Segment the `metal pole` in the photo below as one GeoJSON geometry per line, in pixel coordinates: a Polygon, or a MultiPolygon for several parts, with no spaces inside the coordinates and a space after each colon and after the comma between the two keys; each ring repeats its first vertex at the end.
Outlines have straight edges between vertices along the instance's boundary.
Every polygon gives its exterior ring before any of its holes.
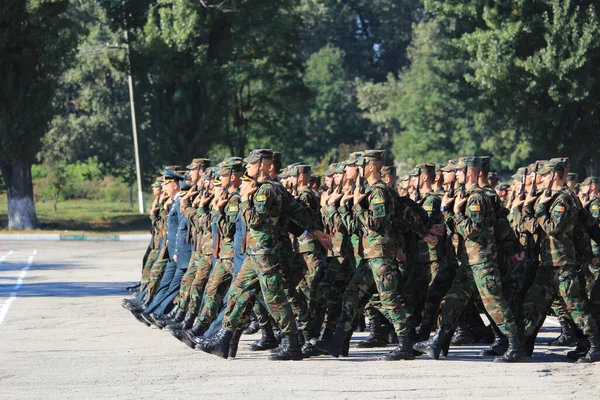
{"type": "Polygon", "coordinates": [[[145,211],[145,207],[143,198],[141,174],[139,151],[138,145],[137,130],[136,115],[134,102],[133,81],[131,73],[131,67],[128,36],[128,32],[125,30],[125,36],[126,42],[125,47],[128,65],[128,81],[130,102],[132,126],[135,159],[138,191],[139,212],[144,215],[145,211]]]}

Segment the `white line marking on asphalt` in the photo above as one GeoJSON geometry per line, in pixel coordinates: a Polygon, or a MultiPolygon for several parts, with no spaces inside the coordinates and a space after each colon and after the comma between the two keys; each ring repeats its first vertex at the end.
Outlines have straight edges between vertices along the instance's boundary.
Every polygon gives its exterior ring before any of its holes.
{"type": "Polygon", "coordinates": [[[31,266],[33,261],[34,255],[37,254],[37,250],[34,250],[31,256],[30,255],[26,264],[22,269],[20,273],[16,283],[10,296],[6,301],[0,310],[0,325],[3,322],[7,314],[12,303],[17,297],[17,292],[23,284],[24,279],[27,274],[27,272],[31,266]]]}
{"type": "Polygon", "coordinates": [[[0,257],[0,265],[5,261],[7,257],[14,253],[14,251],[13,250],[9,250],[6,254],[0,257]]]}

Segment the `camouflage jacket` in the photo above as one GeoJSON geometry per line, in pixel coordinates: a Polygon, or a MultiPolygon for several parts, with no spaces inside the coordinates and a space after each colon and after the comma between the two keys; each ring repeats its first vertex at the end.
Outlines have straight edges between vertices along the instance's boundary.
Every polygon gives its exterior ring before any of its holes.
{"type": "MultiPolygon", "coordinates": [[[[422,238],[417,235],[412,236],[416,236],[419,255],[419,262],[435,262],[444,257],[445,249],[445,237],[440,237],[437,245],[432,246],[425,242],[422,238]]],[[[444,217],[441,211],[441,198],[433,192],[429,192],[424,194],[423,195],[420,204],[429,217],[429,225],[434,224],[444,224],[444,217]]]]}
{"type": "MultiPolygon", "coordinates": [[[[313,213],[318,220],[321,221],[319,201],[318,195],[308,187],[304,187],[298,194],[298,200],[312,210],[313,213]]],[[[298,237],[298,253],[311,253],[317,251],[324,251],[318,240],[310,237],[305,234],[298,237]]],[[[319,228],[323,228],[320,225],[319,228]]]]}
{"type": "Polygon", "coordinates": [[[394,216],[395,206],[393,198],[388,188],[383,181],[379,180],[371,185],[366,189],[366,197],[359,203],[354,205],[353,209],[363,234],[361,239],[363,252],[362,257],[366,259],[375,258],[384,258],[395,259],[397,247],[393,232],[394,226],[394,216]]]}
{"type": "Polygon", "coordinates": [[[282,212],[282,194],[277,184],[266,178],[262,183],[258,189],[250,199],[241,203],[240,210],[246,224],[246,253],[250,255],[271,254],[278,254],[280,249],[280,244],[281,234],[279,224],[282,212]]]}
{"type": "Polygon", "coordinates": [[[509,223],[508,218],[509,211],[503,206],[497,193],[490,185],[485,185],[483,189],[490,199],[493,205],[494,211],[494,230],[498,249],[501,253],[510,256],[520,253],[522,249],[516,234],[509,223]]]}
{"type": "Polygon", "coordinates": [[[222,259],[233,258],[235,254],[233,243],[236,232],[236,224],[238,216],[241,200],[238,188],[229,193],[229,198],[222,210],[217,210],[217,215],[218,237],[217,241],[219,244],[218,257],[222,259]]]}
{"type": "Polygon", "coordinates": [[[356,258],[362,257],[362,252],[360,225],[355,215],[352,211],[353,207],[353,202],[350,200],[339,207],[337,211],[342,223],[344,226],[349,237],[349,246],[352,250],[352,255],[356,258]]]}
{"type": "Polygon", "coordinates": [[[588,210],[584,208],[578,196],[571,190],[567,188],[567,193],[570,197],[577,210],[575,224],[573,232],[573,240],[576,251],[577,264],[588,263],[594,258],[590,237],[592,235],[594,235],[595,231],[594,227],[597,226],[594,219],[590,214],[588,210]]]}
{"type": "Polygon", "coordinates": [[[540,250],[540,259],[543,266],[561,266],[576,265],[576,252],[574,244],[572,240],[575,223],[577,216],[577,209],[570,196],[566,191],[566,187],[559,190],[554,191],[551,200],[545,203],[536,201],[533,218],[540,232],[538,238],[540,250]]]}
{"type": "MultiPolygon", "coordinates": [[[[464,209],[454,215],[455,226],[457,234],[461,236],[464,241],[464,248],[459,248],[459,252],[464,252],[468,258],[468,263],[471,265],[483,263],[495,263],[497,254],[494,230],[494,223],[495,219],[494,214],[493,205],[490,199],[482,188],[475,184],[465,191],[467,198],[464,209]]],[[[459,260],[462,254],[458,254],[459,260]]]]}
{"type": "MultiPolygon", "coordinates": [[[[600,227],[600,196],[594,195],[589,202],[586,207],[592,218],[596,221],[596,225],[600,227]]],[[[592,240],[591,242],[593,253],[595,257],[600,257],[600,245],[592,240]]]]}
{"type": "Polygon", "coordinates": [[[195,212],[193,217],[194,221],[193,225],[197,233],[196,235],[197,241],[195,247],[197,254],[207,256],[213,254],[212,210],[208,205],[204,207],[198,207],[198,209],[193,209],[195,212]]]}
{"type": "Polygon", "coordinates": [[[348,233],[338,210],[334,205],[327,205],[321,208],[322,221],[323,221],[325,233],[327,233],[333,246],[327,253],[327,257],[344,257],[353,253],[353,251],[348,233]]]}

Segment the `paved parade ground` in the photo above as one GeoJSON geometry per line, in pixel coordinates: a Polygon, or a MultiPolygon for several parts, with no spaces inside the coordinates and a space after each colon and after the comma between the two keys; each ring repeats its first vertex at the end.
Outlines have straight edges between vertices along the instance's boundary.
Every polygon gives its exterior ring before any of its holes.
{"type": "MultiPolygon", "coordinates": [[[[362,350],[351,349],[351,357],[337,360],[327,356],[296,362],[273,362],[267,360],[267,354],[247,352],[247,346],[260,335],[242,336],[237,360],[223,360],[188,348],[163,331],[140,324],[119,304],[127,292],[123,289],[138,279],[146,242],[0,242],[0,399],[172,399],[202,399],[357,398],[498,398],[507,397],[533,399],[600,398],[600,365],[577,365],[566,361],[566,348],[536,347],[535,356],[527,362],[519,364],[496,364],[477,355],[482,346],[452,347],[449,358],[437,361],[423,357],[407,362],[377,362],[377,356],[392,349],[362,350]]],[[[540,344],[557,335],[559,329],[555,320],[549,319],[538,338],[540,344]]],[[[367,333],[356,333],[353,340],[361,340],[367,333]]]]}

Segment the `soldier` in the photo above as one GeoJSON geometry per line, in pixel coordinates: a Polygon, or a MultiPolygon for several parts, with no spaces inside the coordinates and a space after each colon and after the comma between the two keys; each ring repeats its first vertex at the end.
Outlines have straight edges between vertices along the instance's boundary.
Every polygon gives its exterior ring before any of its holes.
{"type": "Polygon", "coordinates": [[[502,206],[503,207],[507,208],[508,196],[508,192],[510,187],[511,186],[505,183],[502,183],[496,187],[497,192],[502,206]]]}
{"type": "Polygon", "coordinates": [[[335,357],[339,356],[343,344],[352,328],[352,323],[361,297],[368,295],[374,281],[379,294],[383,311],[393,324],[399,339],[399,347],[383,358],[387,360],[411,360],[415,358],[410,339],[409,313],[399,292],[399,274],[396,263],[396,245],[393,239],[393,224],[394,202],[389,190],[380,178],[385,152],[381,150],[368,150],[358,162],[363,162],[364,175],[369,185],[363,192],[359,184],[353,192],[353,210],[363,234],[361,241],[363,252],[362,264],[357,271],[344,295],[343,312],[332,338],[318,341],[316,346],[335,357]]]}
{"type": "Polygon", "coordinates": [[[524,219],[534,223],[539,233],[537,240],[541,249],[541,264],[533,284],[527,293],[523,302],[524,328],[528,341],[532,343],[550,305],[556,296],[563,302],[572,319],[588,338],[590,345],[589,351],[583,356],[577,362],[595,362],[600,360],[600,338],[596,321],[590,312],[580,287],[577,275],[577,264],[575,246],[572,240],[575,222],[578,217],[577,207],[566,185],[566,167],[564,161],[557,159],[551,159],[537,173],[542,176],[545,190],[538,198],[529,195],[525,202],[529,204],[535,203],[532,213],[525,214],[524,219]]]}
{"type": "MultiPolygon", "coordinates": [[[[489,198],[478,185],[483,160],[479,157],[462,157],[456,166],[458,183],[465,185],[465,192],[458,195],[453,205],[455,229],[460,237],[458,258],[460,265],[457,275],[446,297],[446,301],[440,314],[439,330],[428,342],[420,342],[415,346],[415,350],[426,353],[437,360],[441,352],[447,352],[455,326],[473,293],[478,290],[486,309],[504,335],[508,337],[509,348],[503,357],[496,357],[495,361],[520,361],[528,357],[523,346],[523,340],[509,305],[504,297],[500,272],[496,263],[497,252],[494,231],[494,208],[489,198]]],[[[449,197],[442,200],[442,207],[447,207],[450,203],[449,197]]]]}
{"type": "Polygon", "coordinates": [[[490,171],[490,172],[487,173],[487,178],[489,182],[489,184],[492,188],[496,188],[498,184],[499,180],[498,178],[498,174],[495,172],[490,171]]]}
{"type": "Polygon", "coordinates": [[[273,150],[254,150],[244,161],[248,163],[247,170],[249,175],[254,177],[253,184],[241,192],[241,211],[247,227],[246,236],[246,252],[248,256],[235,280],[232,284],[227,310],[221,329],[212,341],[200,349],[227,359],[229,352],[229,345],[235,330],[241,328],[239,324],[248,305],[247,300],[241,295],[260,288],[271,315],[286,335],[287,342],[280,352],[269,357],[274,360],[299,360],[303,358],[297,334],[297,327],[291,307],[285,294],[280,268],[279,250],[281,245],[277,240],[277,227],[281,216],[282,202],[281,193],[268,176],[273,160],[273,150]]]}
{"type": "Polygon", "coordinates": [[[580,193],[579,192],[577,184],[578,184],[578,174],[569,172],[571,173],[567,173],[566,184],[568,188],[576,194],[580,193]]]}

